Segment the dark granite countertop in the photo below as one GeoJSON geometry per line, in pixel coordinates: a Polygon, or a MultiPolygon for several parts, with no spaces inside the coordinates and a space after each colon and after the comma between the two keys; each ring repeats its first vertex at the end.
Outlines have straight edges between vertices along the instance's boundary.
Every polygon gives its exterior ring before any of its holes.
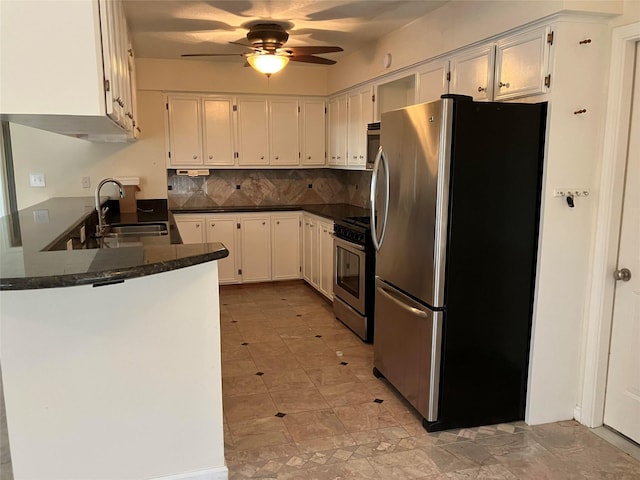
{"type": "MultiPolygon", "coordinates": [[[[169,235],[150,237],[141,237],[121,248],[83,248],[71,250],[47,251],[58,240],[62,240],[76,230],[95,213],[94,199],[87,197],[68,197],[51,199],[20,211],[16,214],[0,217],[0,290],[20,290],[50,288],[80,285],[102,285],[190,266],[223,258],[229,253],[221,243],[212,243],[183,245],[171,214],[166,207],[166,201],[156,202],[151,210],[134,213],[113,213],[106,219],[111,223],[166,222],[169,229],[169,235]]],[[[88,236],[94,231],[87,231],[88,236]]]]}
{"type": "Polygon", "coordinates": [[[216,205],[192,207],[193,206],[175,207],[170,207],[171,212],[175,214],[200,213],[236,213],[259,212],[288,211],[294,211],[299,210],[327,218],[333,220],[341,219],[346,217],[369,216],[369,209],[348,204],[302,204],[300,205],[273,205],[251,206],[216,206],[216,205]]]}

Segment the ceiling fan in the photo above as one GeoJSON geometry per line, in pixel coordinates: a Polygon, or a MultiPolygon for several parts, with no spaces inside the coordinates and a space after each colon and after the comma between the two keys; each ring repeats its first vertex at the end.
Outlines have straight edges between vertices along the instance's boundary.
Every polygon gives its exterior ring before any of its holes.
{"type": "Polygon", "coordinates": [[[228,42],[252,50],[244,53],[206,53],[182,54],[183,57],[230,56],[242,56],[246,58],[249,65],[261,73],[268,76],[281,70],[291,61],[329,65],[333,65],[337,61],[314,55],[318,54],[338,52],[344,51],[340,46],[313,46],[283,47],[290,36],[283,26],[277,23],[270,22],[268,23],[258,22],[250,25],[246,36],[250,44],[235,42],[228,42]]]}

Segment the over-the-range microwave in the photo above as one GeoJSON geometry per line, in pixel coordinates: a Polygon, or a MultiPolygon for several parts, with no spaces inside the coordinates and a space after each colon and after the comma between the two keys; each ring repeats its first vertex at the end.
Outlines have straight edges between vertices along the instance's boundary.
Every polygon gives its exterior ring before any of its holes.
{"type": "Polygon", "coordinates": [[[380,122],[368,124],[367,129],[367,139],[366,162],[366,170],[372,170],[374,165],[375,159],[379,149],[380,145],[380,122]]]}

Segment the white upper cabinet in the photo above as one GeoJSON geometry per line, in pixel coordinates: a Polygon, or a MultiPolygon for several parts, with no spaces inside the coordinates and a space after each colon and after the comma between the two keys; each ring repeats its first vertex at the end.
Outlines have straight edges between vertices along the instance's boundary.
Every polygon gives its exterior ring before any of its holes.
{"type": "Polygon", "coordinates": [[[367,124],[372,121],[373,107],[371,99],[372,91],[370,86],[369,88],[355,90],[347,95],[347,165],[351,167],[360,167],[364,169],[366,162],[366,142],[367,124]]]}
{"type": "Polygon", "coordinates": [[[299,129],[301,137],[301,164],[305,166],[323,166],[326,160],[325,156],[326,148],[325,142],[326,118],[326,104],[324,100],[314,99],[305,99],[301,100],[300,125],[299,129]]]}
{"type": "Polygon", "coordinates": [[[202,105],[204,122],[203,126],[204,164],[214,166],[233,166],[235,162],[233,116],[233,99],[228,97],[205,97],[202,105]]]}
{"type": "Polygon", "coordinates": [[[168,98],[169,122],[169,135],[170,147],[169,156],[171,165],[181,166],[192,165],[203,165],[201,114],[201,99],[196,96],[177,96],[168,98]]]}
{"type": "Polygon", "coordinates": [[[298,119],[299,109],[298,100],[288,98],[284,99],[269,99],[270,152],[270,165],[298,165],[300,161],[299,137],[298,132],[298,119]]]}
{"type": "Polygon", "coordinates": [[[342,166],[346,165],[348,120],[347,115],[347,98],[345,94],[330,100],[328,108],[329,114],[329,151],[328,164],[332,166],[342,166]]]}
{"type": "Polygon", "coordinates": [[[444,94],[449,93],[449,82],[447,77],[449,72],[449,60],[438,60],[421,66],[417,74],[417,103],[423,103],[438,100],[444,94]]]}
{"type": "Polygon", "coordinates": [[[186,95],[169,95],[167,99],[168,121],[168,167],[207,166],[234,166],[234,133],[233,98],[229,97],[186,95]]]}
{"type": "Polygon", "coordinates": [[[468,50],[451,57],[451,78],[450,93],[472,96],[476,101],[489,100],[493,98],[493,70],[495,46],[489,45],[468,50]]]}
{"type": "Polygon", "coordinates": [[[539,94],[547,91],[547,80],[549,57],[549,48],[553,40],[553,35],[549,27],[542,27],[527,32],[507,37],[497,42],[496,47],[496,58],[494,96],[495,100],[503,100],[539,94]]]}
{"type": "Polygon", "coordinates": [[[254,98],[238,98],[238,164],[245,166],[262,166],[269,165],[270,161],[269,152],[269,117],[268,100],[265,98],[254,98]]]}
{"type": "Polygon", "coordinates": [[[93,140],[128,140],[133,138],[134,109],[130,80],[128,32],[121,1],[117,0],[75,2],[37,2],[27,1],[1,2],[0,29],[2,33],[2,81],[0,85],[0,114],[2,119],[50,131],[93,140]]]}

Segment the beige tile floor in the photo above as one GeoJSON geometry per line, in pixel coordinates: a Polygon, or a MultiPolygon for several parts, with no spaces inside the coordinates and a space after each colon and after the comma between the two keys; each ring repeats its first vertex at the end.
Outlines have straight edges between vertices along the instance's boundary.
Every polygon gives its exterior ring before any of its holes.
{"type": "Polygon", "coordinates": [[[531,427],[521,422],[429,434],[422,427],[418,414],[384,382],[372,376],[373,350],[334,318],[331,306],[302,282],[275,284],[227,286],[221,288],[221,314],[225,455],[231,479],[302,479],[306,480],[347,479],[640,479],[640,462],[605,441],[574,421],[568,421],[531,427]]]}

